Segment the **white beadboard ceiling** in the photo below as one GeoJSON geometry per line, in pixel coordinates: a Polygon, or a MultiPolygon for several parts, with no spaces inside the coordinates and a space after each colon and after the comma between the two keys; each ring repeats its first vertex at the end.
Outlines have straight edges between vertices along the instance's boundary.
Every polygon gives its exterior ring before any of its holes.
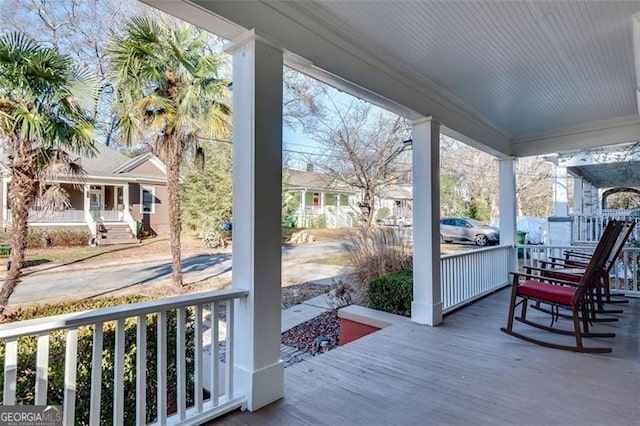
{"type": "Polygon", "coordinates": [[[429,79],[511,134],[519,135],[591,121],[635,114],[637,109],[631,16],[640,9],[640,2],[552,1],[496,1],[386,2],[335,1],[331,2],[301,2],[298,7],[322,10],[322,16],[338,30],[371,52],[376,52],[387,61],[395,62],[429,79]]]}
{"type": "Polygon", "coordinates": [[[348,80],[356,88],[370,91],[419,115],[430,115],[452,130],[506,155],[525,155],[640,140],[640,119],[637,102],[636,59],[634,52],[634,14],[640,12],[640,1],[290,1],[217,1],[201,0],[174,2],[163,0],[143,0],[229,38],[237,36],[242,30],[255,28],[256,32],[333,76],[348,80]],[[214,14],[219,20],[213,22],[204,12],[214,14]]]}

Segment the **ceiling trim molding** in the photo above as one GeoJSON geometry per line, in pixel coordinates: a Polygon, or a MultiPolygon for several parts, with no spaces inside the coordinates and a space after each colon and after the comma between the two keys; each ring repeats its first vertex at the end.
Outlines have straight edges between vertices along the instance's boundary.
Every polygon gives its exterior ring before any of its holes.
{"type": "Polygon", "coordinates": [[[629,116],[593,122],[558,130],[533,134],[513,140],[513,154],[520,157],[545,154],[555,152],[563,152],[632,142],[640,140],[640,115],[629,116]]]}

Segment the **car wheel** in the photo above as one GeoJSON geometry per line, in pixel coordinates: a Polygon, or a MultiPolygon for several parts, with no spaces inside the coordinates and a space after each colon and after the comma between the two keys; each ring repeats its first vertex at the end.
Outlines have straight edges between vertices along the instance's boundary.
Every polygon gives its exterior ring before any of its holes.
{"type": "Polygon", "coordinates": [[[484,235],[477,235],[474,239],[475,244],[479,246],[486,246],[488,243],[488,238],[484,235]]]}

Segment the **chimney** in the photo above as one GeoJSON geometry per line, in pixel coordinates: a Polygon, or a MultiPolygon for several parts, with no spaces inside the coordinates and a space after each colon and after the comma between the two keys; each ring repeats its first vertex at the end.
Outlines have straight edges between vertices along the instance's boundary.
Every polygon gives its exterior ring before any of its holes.
{"type": "Polygon", "coordinates": [[[312,163],[308,163],[306,169],[307,172],[309,172],[313,173],[314,171],[314,167],[312,163]]]}

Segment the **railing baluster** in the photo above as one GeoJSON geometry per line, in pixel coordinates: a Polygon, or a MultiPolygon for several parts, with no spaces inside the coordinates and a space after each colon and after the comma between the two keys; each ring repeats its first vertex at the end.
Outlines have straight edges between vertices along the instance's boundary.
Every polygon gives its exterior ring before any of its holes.
{"type": "Polygon", "coordinates": [[[3,401],[3,405],[15,405],[16,401],[17,364],[18,346],[18,339],[6,340],[5,349],[4,374],[3,401]]]}
{"type": "Polygon", "coordinates": [[[203,357],[203,306],[199,303],[195,308],[194,328],[195,338],[194,369],[194,405],[197,413],[201,413],[203,408],[203,363],[202,365],[203,357]]]}
{"type": "Polygon", "coordinates": [[[186,369],[186,329],[185,308],[182,307],[177,309],[176,336],[176,365],[177,397],[177,405],[178,417],[180,421],[184,421],[186,413],[186,382],[187,378],[186,369]]]}
{"type": "Polygon", "coordinates": [[[90,425],[95,426],[99,426],[100,424],[101,397],[102,385],[102,366],[103,344],[103,322],[99,322],[95,324],[93,338],[92,353],[91,376],[91,389],[90,412],[90,425]]]}
{"type": "Polygon", "coordinates": [[[167,311],[160,311],[157,315],[157,371],[156,375],[157,385],[157,423],[160,425],[166,425],[167,415],[167,380],[166,376],[167,370],[167,322],[167,311]]]}
{"type": "Polygon", "coordinates": [[[116,323],[115,345],[114,356],[114,364],[113,411],[113,424],[117,426],[124,424],[124,369],[125,337],[125,319],[121,318],[116,323]]]}
{"type": "Polygon", "coordinates": [[[139,315],[137,321],[136,352],[136,425],[140,426],[146,424],[146,388],[147,382],[146,378],[147,370],[147,324],[146,315],[139,315]]]}
{"type": "Polygon", "coordinates": [[[76,392],[77,352],[77,329],[73,328],[67,331],[65,355],[64,386],[63,415],[63,424],[71,426],[75,424],[75,404],[76,392]]]}
{"type": "Polygon", "coordinates": [[[233,390],[234,390],[233,383],[233,366],[234,362],[233,355],[234,323],[234,301],[231,300],[227,301],[226,332],[226,340],[225,344],[226,352],[225,366],[226,374],[226,386],[225,393],[227,402],[234,397],[233,390]]]}
{"type": "MultiPolygon", "coordinates": [[[[217,406],[219,401],[219,365],[220,361],[219,344],[219,328],[218,319],[220,314],[218,302],[213,302],[211,308],[211,372],[210,376],[211,384],[210,388],[211,394],[211,399],[213,403],[213,406],[217,406]]],[[[228,321],[227,323],[227,330],[228,328],[228,321]]]]}
{"type": "Polygon", "coordinates": [[[47,405],[48,368],[49,356],[49,333],[37,336],[36,374],[35,401],[34,401],[36,405],[47,405]]]}

